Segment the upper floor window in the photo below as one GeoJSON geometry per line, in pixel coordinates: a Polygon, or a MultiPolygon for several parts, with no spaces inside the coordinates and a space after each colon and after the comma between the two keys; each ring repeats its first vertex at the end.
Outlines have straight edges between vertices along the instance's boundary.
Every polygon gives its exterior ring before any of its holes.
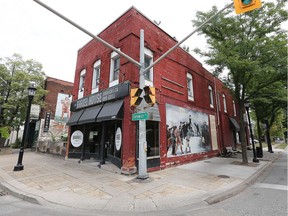
{"type": "Polygon", "coordinates": [[[83,69],[80,73],[79,88],[78,94],[78,98],[82,98],[84,95],[85,81],[86,69],[83,69]]]}
{"type": "MultiPolygon", "coordinates": [[[[149,56],[145,55],[145,59],[144,64],[146,69],[148,66],[150,66],[151,62],[152,62],[152,58],[149,56]]],[[[151,69],[150,69],[144,73],[144,76],[145,80],[151,81],[151,72],[150,74],[151,69]]]]}
{"type": "MultiPolygon", "coordinates": [[[[146,68],[152,64],[153,62],[153,55],[152,51],[146,48],[144,48],[144,64],[145,68],[146,68]]],[[[150,68],[149,70],[144,73],[145,85],[149,86],[153,86],[153,68],[150,68]]]]}
{"type": "Polygon", "coordinates": [[[233,99],[233,108],[234,116],[238,115],[236,114],[236,110],[235,101],[233,99]]]}
{"type": "Polygon", "coordinates": [[[114,51],[111,54],[110,72],[110,80],[109,87],[116,85],[119,83],[120,64],[120,55],[114,51]]]}
{"type": "Polygon", "coordinates": [[[210,106],[212,108],[214,108],[214,101],[213,94],[213,90],[212,86],[209,85],[208,88],[209,92],[209,96],[210,106]]]}
{"type": "Polygon", "coordinates": [[[191,74],[189,73],[187,73],[187,88],[188,96],[188,100],[190,100],[194,101],[194,96],[193,83],[193,79],[191,74]]]}
{"type": "Polygon", "coordinates": [[[225,94],[222,95],[223,99],[223,108],[225,113],[227,113],[227,107],[226,98],[225,94]]]}
{"type": "Polygon", "coordinates": [[[100,75],[100,70],[101,60],[97,60],[94,64],[93,76],[92,81],[92,93],[98,92],[99,91],[100,75]]]}

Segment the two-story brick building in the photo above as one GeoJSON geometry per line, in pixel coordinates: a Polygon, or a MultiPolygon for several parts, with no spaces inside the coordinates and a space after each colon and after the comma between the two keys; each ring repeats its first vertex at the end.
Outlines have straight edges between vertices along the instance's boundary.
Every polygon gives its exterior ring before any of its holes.
{"type": "MultiPolygon", "coordinates": [[[[206,157],[215,156],[227,146],[235,146],[239,127],[237,120],[237,107],[231,95],[222,82],[209,73],[195,58],[179,47],[145,73],[145,85],[156,87],[156,94],[157,104],[144,110],[150,115],[146,123],[147,155],[148,171],[159,169],[178,164],[186,163],[206,157]]],[[[80,158],[93,158],[97,160],[109,160],[120,168],[123,173],[135,173],[138,165],[138,121],[132,121],[132,115],[135,111],[135,107],[130,107],[130,98],[129,94],[131,87],[139,87],[139,68],[129,61],[96,40],[92,40],[78,51],[78,53],[73,92],[73,101],[71,105],[72,116],[69,120],[70,130],[69,148],[66,153],[67,157],[80,158]]],[[[145,39],[145,67],[149,65],[178,42],[156,25],[138,10],[132,7],[104,30],[98,36],[139,62],[140,36],[140,30],[144,29],[145,39]]]]}

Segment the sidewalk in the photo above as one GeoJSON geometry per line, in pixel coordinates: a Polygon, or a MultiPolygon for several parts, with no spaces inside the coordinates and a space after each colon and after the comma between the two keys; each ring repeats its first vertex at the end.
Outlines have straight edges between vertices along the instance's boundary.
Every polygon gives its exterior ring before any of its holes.
{"type": "Polygon", "coordinates": [[[159,171],[149,173],[149,179],[145,180],[138,180],[136,175],[132,176],[121,175],[119,169],[108,163],[99,168],[97,162],[87,160],[78,165],[78,159],[70,159],[66,160],[54,156],[37,153],[26,150],[23,159],[24,171],[13,172],[13,169],[17,162],[18,156],[18,152],[6,155],[0,155],[0,188],[17,197],[46,206],[54,206],[75,209],[125,212],[135,213],[167,210],[201,203],[210,204],[221,201],[238,193],[243,190],[269,166],[279,155],[282,150],[274,150],[274,154],[269,153],[264,148],[263,152],[264,156],[259,163],[252,163],[252,151],[248,151],[249,161],[249,166],[241,165],[241,154],[237,152],[236,157],[230,158],[223,158],[217,157],[191,163],[159,171]]]}

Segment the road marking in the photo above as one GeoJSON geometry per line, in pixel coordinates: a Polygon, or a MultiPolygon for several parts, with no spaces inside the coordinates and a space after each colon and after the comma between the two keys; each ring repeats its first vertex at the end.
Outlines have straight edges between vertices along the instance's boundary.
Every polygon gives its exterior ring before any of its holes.
{"type": "Polygon", "coordinates": [[[273,184],[261,183],[256,183],[255,182],[254,187],[261,188],[275,189],[280,190],[286,190],[287,192],[288,188],[288,187],[284,185],[273,184]]]}

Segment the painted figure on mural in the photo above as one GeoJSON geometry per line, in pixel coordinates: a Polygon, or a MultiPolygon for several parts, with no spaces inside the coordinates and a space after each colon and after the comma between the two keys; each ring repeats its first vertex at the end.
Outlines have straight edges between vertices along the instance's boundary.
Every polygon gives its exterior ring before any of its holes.
{"type": "Polygon", "coordinates": [[[61,100],[62,107],[62,111],[61,120],[63,121],[66,114],[66,118],[69,119],[70,117],[70,102],[69,97],[65,97],[65,99],[61,100]]]}
{"type": "Polygon", "coordinates": [[[167,123],[166,128],[167,132],[167,156],[179,156],[185,154],[191,154],[196,153],[207,152],[211,150],[211,144],[209,124],[209,119],[207,114],[202,112],[188,109],[168,104],[166,106],[166,119],[167,123]]]}
{"type": "Polygon", "coordinates": [[[184,154],[182,147],[183,144],[182,141],[179,128],[180,128],[181,130],[180,125],[178,129],[177,126],[173,126],[175,127],[174,131],[174,135],[176,139],[176,145],[175,149],[176,149],[175,155],[177,155],[177,151],[179,146],[180,146],[181,153],[184,154]]]}
{"type": "Polygon", "coordinates": [[[166,125],[166,132],[167,146],[167,153],[169,149],[172,145],[173,143],[171,132],[172,129],[170,128],[169,130],[169,125],[166,125]]]}
{"type": "Polygon", "coordinates": [[[210,146],[210,141],[209,128],[206,121],[205,121],[202,126],[202,133],[201,131],[202,137],[202,144],[204,148],[206,148],[210,146]]]}

